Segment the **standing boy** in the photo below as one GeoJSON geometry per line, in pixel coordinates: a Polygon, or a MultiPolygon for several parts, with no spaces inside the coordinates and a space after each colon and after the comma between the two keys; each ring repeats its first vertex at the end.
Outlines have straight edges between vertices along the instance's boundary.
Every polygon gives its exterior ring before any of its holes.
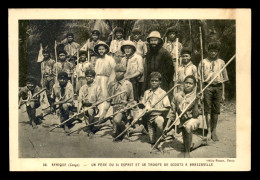
{"type": "Polygon", "coordinates": [[[179,67],[177,71],[178,76],[176,80],[176,76],[174,76],[175,85],[176,84],[181,84],[181,86],[177,87],[177,92],[183,90],[184,80],[187,76],[191,75],[195,77],[195,78],[197,82],[197,67],[192,63],[191,58],[191,51],[189,49],[185,48],[184,47],[181,51],[182,63],[179,67]]]}
{"type": "Polygon", "coordinates": [[[151,108],[152,105],[157,102],[160,98],[166,94],[164,90],[160,88],[162,77],[160,73],[158,72],[152,72],[150,76],[150,84],[151,88],[145,91],[144,96],[141,102],[146,107],[144,108],[149,108],[149,109],[144,117],[147,122],[148,132],[151,145],[152,146],[154,145],[157,139],[156,134],[157,133],[162,134],[163,130],[164,119],[165,113],[169,112],[170,106],[170,102],[167,96],[160,101],[155,107],[151,108]]]}
{"type": "Polygon", "coordinates": [[[125,56],[122,60],[122,62],[125,62],[126,66],[126,68],[125,79],[129,79],[133,86],[134,96],[135,101],[139,101],[142,92],[139,91],[140,81],[140,79],[143,75],[144,74],[143,61],[141,56],[136,54],[136,48],[133,42],[131,41],[125,41],[122,43],[121,50],[125,55],[125,56]]]}
{"type": "Polygon", "coordinates": [[[42,88],[46,88],[47,92],[47,94],[48,100],[52,91],[53,86],[55,82],[54,75],[54,68],[55,60],[54,60],[50,58],[50,54],[49,50],[43,50],[43,56],[44,58],[42,62],[41,63],[41,67],[42,81],[41,79],[42,84],[42,88]]]}
{"type": "Polygon", "coordinates": [[[40,91],[40,87],[36,85],[36,81],[33,77],[29,76],[28,78],[27,76],[27,81],[26,86],[19,89],[19,100],[21,101],[28,100],[26,103],[26,109],[28,116],[30,124],[31,126],[32,124],[33,129],[36,129],[37,127],[35,120],[36,122],[36,110],[40,105],[40,95],[38,95],[32,99],[32,95],[33,96],[40,91]]]}
{"type": "Polygon", "coordinates": [[[114,41],[113,39],[110,45],[110,51],[112,55],[113,57],[116,52],[122,50],[120,49],[123,42],[124,41],[123,36],[123,29],[119,27],[117,27],[117,29],[116,27],[114,31],[115,37],[114,41]]]}
{"type": "Polygon", "coordinates": [[[67,37],[67,42],[63,45],[65,45],[64,50],[68,53],[66,54],[70,57],[69,58],[74,55],[76,55],[77,52],[80,47],[80,45],[78,43],[74,42],[74,35],[73,33],[69,33],[65,36],[67,37]]]}
{"type": "MultiPolygon", "coordinates": [[[[95,77],[96,74],[94,70],[90,69],[88,70],[86,70],[85,74],[87,83],[81,87],[79,91],[78,102],[78,113],[79,113],[81,109],[87,108],[89,107],[93,104],[97,102],[102,100],[101,93],[102,93],[101,90],[100,86],[94,81],[95,77]]],[[[88,118],[88,122],[86,121],[87,125],[88,123],[90,124],[94,122],[94,116],[97,115],[97,110],[96,108],[92,108],[85,112],[85,116],[89,117],[88,118]]],[[[92,136],[94,132],[94,125],[90,125],[89,128],[88,136],[92,136]]]]}
{"type": "MultiPolygon", "coordinates": [[[[217,141],[219,140],[216,133],[217,124],[218,120],[218,116],[220,113],[220,102],[225,100],[225,87],[224,83],[229,80],[228,75],[226,69],[224,69],[221,73],[213,82],[204,92],[204,104],[206,120],[208,132],[207,137],[208,142],[212,139],[213,141],[217,141]]],[[[205,60],[204,58],[200,63],[198,67],[198,77],[200,81],[200,83],[202,82],[205,87],[225,65],[225,63],[221,58],[220,60],[218,56],[220,48],[220,44],[217,42],[213,42],[208,44],[208,56],[205,60]],[[203,74],[201,74],[202,69],[203,70],[203,74]]]]}
{"type": "Polygon", "coordinates": [[[133,41],[136,47],[136,53],[144,58],[147,52],[147,47],[145,42],[144,42],[140,39],[141,37],[141,30],[137,28],[136,28],[132,30],[132,33],[133,41]]]}
{"type": "MultiPolygon", "coordinates": [[[[110,104],[113,108],[113,113],[114,113],[130,104],[134,101],[133,90],[132,85],[129,81],[124,79],[124,75],[126,71],[125,67],[121,64],[117,64],[115,67],[116,81],[114,82],[109,83],[108,88],[108,92],[109,96],[111,96],[119,93],[126,90],[126,93],[121,94],[114,98],[109,102],[105,103],[104,110],[101,116],[100,117],[100,122],[104,118],[110,106],[110,104]]],[[[127,122],[127,117],[129,112],[123,112],[116,114],[113,118],[113,126],[114,132],[113,136],[116,137],[126,128],[125,125],[127,122]]],[[[124,136],[122,136],[118,138],[119,141],[123,140],[124,136]]]]}
{"type": "Polygon", "coordinates": [[[79,64],[77,64],[74,72],[74,79],[76,79],[76,93],[78,94],[79,91],[81,87],[87,83],[86,80],[85,72],[89,69],[91,69],[91,65],[90,62],[86,61],[87,53],[86,51],[80,51],[79,54],[79,64]]]}
{"type": "MultiPolygon", "coordinates": [[[[168,116],[169,118],[165,128],[165,134],[169,131],[168,129],[171,123],[175,121],[176,117],[176,112],[180,115],[185,108],[187,108],[187,106],[196,96],[196,80],[194,76],[190,75],[184,79],[184,89],[174,95],[171,108],[168,116]]],[[[200,123],[200,119],[197,119],[200,113],[199,110],[198,105],[198,101],[201,96],[202,95],[198,95],[195,101],[180,119],[180,123],[179,128],[181,128],[182,132],[184,148],[185,153],[184,154],[185,159],[190,157],[190,150],[191,148],[193,131],[194,131],[199,128],[200,123]]]]}
{"type": "MultiPolygon", "coordinates": [[[[60,121],[61,123],[69,118],[69,112],[72,108],[73,104],[73,99],[74,93],[72,84],[68,81],[69,78],[67,73],[63,71],[62,71],[58,73],[58,81],[53,87],[51,98],[52,102],[55,102],[51,105],[54,106],[59,105],[60,117],[60,121]]],[[[67,122],[63,127],[66,133],[69,133],[70,131],[68,126],[69,124],[69,122],[67,122]]]]}
{"type": "Polygon", "coordinates": [[[169,28],[168,28],[166,32],[165,37],[167,37],[167,40],[164,45],[164,48],[171,54],[174,65],[175,66],[176,61],[176,57],[181,55],[180,54],[180,53],[183,47],[181,43],[179,41],[177,45],[176,39],[178,34],[178,32],[177,27],[171,27],[169,28]],[[178,45],[178,54],[176,54],[176,49],[178,45]]]}
{"type": "Polygon", "coordinates": [[[74,67],[72,63],[67,61],[66,62],[66,58],[67,52],[62,50],[58,52],[59,61],[54,64],[54,66],[53,71],[55,75],[55,79],[57,75],[58,73],[63,71],[67,73],[68,75],[69,80],[71,81],[71,79],[74,69],[73,69],[74,67]],[[56,73],[57,71],[57,74],[56,73]]]}

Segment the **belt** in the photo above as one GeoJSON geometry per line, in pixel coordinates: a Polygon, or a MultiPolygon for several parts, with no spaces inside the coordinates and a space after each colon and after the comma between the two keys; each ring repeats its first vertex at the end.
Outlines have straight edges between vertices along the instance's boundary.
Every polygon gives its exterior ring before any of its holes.
{"type": "MultiPolygon", "coordinates": [[[[218,83],[216,84],[212,84],[209,86],[214,87],[218,87],[222,86],[222,83],[218,83]]],[[[205,82],[204,81],[204,85],[207,86],[209,84],[205,82]]]]}

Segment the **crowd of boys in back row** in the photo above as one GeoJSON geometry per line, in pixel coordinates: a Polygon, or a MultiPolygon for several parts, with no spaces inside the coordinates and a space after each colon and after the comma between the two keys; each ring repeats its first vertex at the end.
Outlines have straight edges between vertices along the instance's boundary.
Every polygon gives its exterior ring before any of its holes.
{"type": "MultiPolygon", "coordinates": [[[[88,123],[94,122],[94,117],[99,114],[99,124],[102,124],[111,105],[114,113],[121,109],[139,102],[139,108],[149,108],[142,121],[138,122],[136,126],[128,131],[128,135],[134,132],[141,132],[147,134],[147,129],[152,146],[156,141],[156,131],[162,134],[164,129],[168,131],[168,127],[176,119],[176,113],[180,114],[194,97],[198,97],[193,105],[180,120],[179,128],[181,128],[184,142],[186,157],[189,157],[190,147],[192,139],[192,132],[198,128],[200,123],[197,118],[200,115],[198,105],[201,94],[197,94],[197,85],[203,76],[203,85],[204,87],[225,64],[223,60],[219,59],[218,55],[220,44],[213,42],[208,45],[208,57],[199,63],[198,70],[191,60],[191,52],[188,48],[183,48],[181,43],[176,43],[177,32],[176,28],[169,28],[166,33],[167,42],[163,43],[160,33],[156,31],[152,31],[147,38],[147,42],[143,42],[140,38],[142,32],[138,29],[133,29],[132,34],[133,40],[123,40],[123,28],[115,28],[115,38],[109,46],[104,42],[99,40],[100,31],[96,30],[92,31],[92,36],[82,47],[73,41],[74,37],[72,33],[67,33],[67,38],[64,42],[64,49],[58,52],[58,62],[50,58],[50,54],[48,50],[43,50],[44,59],[41,63],[42,80],[41,81],[42,87],[47,89],[48,99],[52,107],[59,106],[61,122],[68,120],[70,112],[75,105],[73,99],[74,93],[78,95],[77,113],[86,107],[90,107],[95,103],[123,91],[127,92],[103,103],[97,107],[90,108],[85,114],[88,123]],[[182,84],[175,91],[170,93],[158,103],[153,106],[174,84],[182,84]],[[177,70],[177,76],[173,73],[176,65],[176,56],[180,57],[182,60],[177,70]],[[169,120],[164,128],[164,119],[169,120]],[[176,54],[176,49],[178,45],[178,54],[176,54]],[[203,73],[201,77],[201,68],[203,68],[203,73]],[[77,60],[77,53],[79,53],[79,57],[77,60]]],[[[225,69],[204,92],[204,100],[206,119],[208,130],[207,139],[217,141],[216,129],[218,118],[220,111],[220,101],[225,99],[224,90],[224,82],[228,80],[227,72],[225,69]]],[[[28,115],[33,128],[37,127],[35,123],[35,109],[40,106],[39,101],[39,96],[32,98],[33,94],[37,93],[40,89],[35,83],[34,78],[28,78],[27,86],[20,89],[19,98],[26,99],[31,99],[26,104],[28,115]]],[[[126,127],[126,123],[133,121],[132,113],[126,111],[115,115],[112,120],[114,133],[115,137],[121,133],[126,127]]],[[[93,126],[89,126],[88,133],[91,136],[100,129],[101,126],[93,126]]],[[[63,125],[65,132],[69,132],[70,122],[63,125]]],[[[121,136],[118,140],[122,140],[125,136],[121,136]]]]}

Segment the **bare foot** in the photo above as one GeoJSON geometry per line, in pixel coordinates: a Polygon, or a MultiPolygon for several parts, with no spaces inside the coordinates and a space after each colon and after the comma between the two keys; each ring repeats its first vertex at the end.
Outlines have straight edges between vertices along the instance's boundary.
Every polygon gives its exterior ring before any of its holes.
{"type": "Polygon", "coordinates": [[[212,140],[215,141],[219,141],[218,137],[217,137],[216,133],[212,133],[212,140]]]}
{"type": "Polygon", "coordinates": [[[64,125],[64,129],[66,133],[69,133],[70,131],[67,125],[64,125]]]}
{"type": "Polygon", "coordinates": [[[32,122],[32,125],[33,129],[37,129],[38,128],[35,122],[32,122]]]}

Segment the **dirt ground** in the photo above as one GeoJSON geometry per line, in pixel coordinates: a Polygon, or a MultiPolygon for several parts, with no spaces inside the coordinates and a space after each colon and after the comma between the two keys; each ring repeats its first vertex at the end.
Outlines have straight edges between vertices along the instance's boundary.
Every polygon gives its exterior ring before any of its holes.
{"type": "MultiPolygon", "coordinates": [[[[148,135],[136,134],[130,137],[125,136],[124,140],[121,142],[113,142],[112,133],[112,129],[107,127],[96,133],[93,138],[89,138],[85,132],[75,133],[67,136],[62,128],[57,128],[53,131],[49,132],[50,128],[59,123],[59,118],[55,115],[48,115],[43,122],[39,125],[37,129],[33,129],[29,124],[29,120],[24,105],[19,111],[19,157],[22,158],[183,158],[183,153],[182,152],[183,148],[181,135],[177,134],[175,139],[167,141],[162,146],[165,152],[154,150],[150,153],[151,146],[148,142],[148,135]]],[[[217,129],[218,135],[220,141],[216,142],[211,142],[205,146],[201,146],[190,153],[193,158],[236,158],[236,121],[235,102],[229,102],[222,106],[221,112],[217,129]]],[[[194,139],[201,139],[202,135],[202,129],[200,129],[195,132],[194,139]]],[[[85,124],[81,123],[82,124],[77,124],[71,129],[74,130],[85,124]]],[[[37,109],[37,114],[41,114],[41,109],[37,109]]]]}

